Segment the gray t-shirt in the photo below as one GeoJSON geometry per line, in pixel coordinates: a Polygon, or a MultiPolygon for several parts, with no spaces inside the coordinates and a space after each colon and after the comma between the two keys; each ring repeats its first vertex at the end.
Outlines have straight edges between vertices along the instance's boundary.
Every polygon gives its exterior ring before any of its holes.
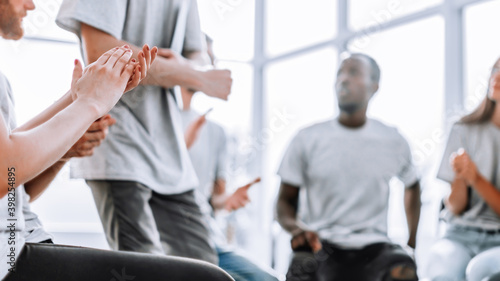
{"type": "Polygon", "coordinates": [[[283,182],[300,188],[298,216],[312,230],[317,232],[320,238],[347,248],[361,248],[369,244],[389,241],[387,234],[387,216],[389,192],[389,181],[396,176],[408,187],[417,182],[417,174],[412,162],[412,155],[408,144],[395,128],[390,127],[370,118],[362,128],[352,129],[343,126],[335,119],[302,129],[291,142],[285,154],[278,172],[283,182]]]}
{"type": "MultiPolygon", "coordinates": [[[[452,126],[448,140],[438,173],[437,177],[450,183],[454,181],[455,175],[449,160],[451,154],[460,148],[464,148],[476,165],[479,172],[491,183],[498,189],[500,189],[500,167],[499,163],[500,147],[500,129],[490,122],[480,124],[476,124],[470,125],[461,123],[457,123],[452,126]]],[[[461,216],[455,216],[446,209],[442,211],[446,220],[450,223],[458,225],[488,229],[500,229],[500,218],[487,204],[475,190],[471,188],[470,208],[465,211],[461,216]]]]}
{"type": "MultiPolygon", "coordinates": [[[[15,246],[15,256],[18,257],[19,253],[25,242],[26,234],[26,227],[24,213],[25,209],[24,206],[27,197],[22,186],[15,189],[15,197],[7,195],[0,199],[0,279],[2,279],[7,273],[10,266],[6,263],[10,260],[6,256],[10,254],[10,248],[15,246]],[[8,240],[12,235],[9,229],[11,223],[15,223],[15,228],[14,232],[15,240],[8,240]],[[9,196],[15,205],[14,208],[16,210],[9,209],[9,196]]],[[[9,132],[15,128],[16,124],[14,112],[14,105],[12,93],[10,85],[4,74],[0,73],[0,112],[9,132]]]]}
{"type": "MultiPolygon", "coordinates": [[[[213,209],[209,202],[213,192],[214,186],[214,182],[218,179],[227,180],[227,145],[226,136],[223,128],[213,122],[207,121],[200,130],[198,138],[188,151],[199,181],[199,185],[195,191],[195,197],[204,217],[208,224],[211,236],[218,248],[227,248],[227,241],[225,236],[218,225],[213,216],[213,209]]],[[[185,132],[189,125],[201,115],[192,110],[187,111],[182,111],[181,115],[185,132]]]]}
{"type": "MultiPolygon", "coordinates": [[[[162,194],[175,194],[191,190],[197,186],[197,179],[185,146],[178,107],[170,94],[160,87],[152,86],[141,86],[124,95],[110,113],[119,122],[110,128],[108,137],[95,151],[94,156],[72,161],[71,175],[76,178],[137,181],[162,194]]],[[[81,23],[88,24],[117,38],[138,46],[145,44],[166,48],[170,46],[180,5],[182,0],[64,0],[57,18],[57,25],[81,37],[81,23]]],[[[203,44],[196,1],[192,1],[188,15],[184,44],[184,50],[197,51],[203,49],[203,44]]]]}

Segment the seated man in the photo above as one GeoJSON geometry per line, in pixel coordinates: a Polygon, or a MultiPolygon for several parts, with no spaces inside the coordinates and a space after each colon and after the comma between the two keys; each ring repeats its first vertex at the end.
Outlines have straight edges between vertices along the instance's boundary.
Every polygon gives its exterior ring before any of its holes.
{"type": "Polygon", "coordinates": [[[294,254],[287,276],[287,280],[355,280],[359,281],[390,280],[417,280],[415,262],[400,246],[392,244],[387,236],[387,216],[389,192],[389,179],[397,176],[405,185],[405,201],[409,232],[408,246],[414,248],[420,209],[420,189],[409,146],[395,128],[391,128],[376,120],[367,118],[367,109],[371,99],[379,87],[380,71],[376,62],[369,56],[362,54],[354,54],[341,62],[335,86],[340,113],[337,118],[305,128],[296,135],[285,154],[278,172],[281,177],[281,184],[277,206],[279,224],[293,236],[291,243],[294,254]]]}
{"type": "MultiPolygon", "coordinates": [[[[145,76],[155,55],[156,48],[140,53],[139,63],[132,59],[132,52],[127,45],[107,51],[93,64],[84,70],[80,63],[76,60],[71,89],[61,98],[47,109],[25,124],[16,128],[13,107],[13,96],[8,80],[0,72],[0,169],[4,171],[0,176],[0,279],[7,281],[26,280],[133,280],[232,280],[229,276],[219,269],[207,263],[176,258],[160,257],[151,255],[106,251],[73,247],[25,243],[26,239],[42,239],[48,237],[28,237],[25,232],[35,229],[27,223],[31,218],[23,216],[28,210],[22,207],[26,197],[22,184],[35,196],[50,183],[60,167],[59,161],[78,153],[87,154],[91,146],[74,150],[79,146],[78,141],[95,121],[106,114],[118,101],[124,92],[136,87],[145,76]]],[[[0,0],[0,36],[6,39],[20,39],[23,34],[21,23],[28,11],[35,9],[32,0],[0,0]]]]}

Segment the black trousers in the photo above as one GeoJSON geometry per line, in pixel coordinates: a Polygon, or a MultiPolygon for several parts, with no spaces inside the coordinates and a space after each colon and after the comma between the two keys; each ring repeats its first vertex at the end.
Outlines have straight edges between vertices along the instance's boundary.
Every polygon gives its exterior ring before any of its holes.
{"type": "Polygon", "coordinates": [[[369,245],[359,250],[343,249],[335,245],[323,241],[322,250],[315,254],[309,251],[298,251],[294,253],[287,275],[287,281],[344,281],[348,280],[357,281],[383,281],[392,280],[390,277],[390,269],[396,266],[405,265],[416,270],[416,265],[412,258],[398,245],[386,243],[378,243],[369,245]]]}
{"type": "Polygon", "coordinates": [[[229,275],[219,268],[207,262],[184,258],[138,253],[101,250],[77,247],[43,244],[26,243],[16,262],[16,271],[8,274],[3,281],[114,281],[139,281],[162,280],[175,281],[198,280],[229,281],[233,280],[229,275]]]}

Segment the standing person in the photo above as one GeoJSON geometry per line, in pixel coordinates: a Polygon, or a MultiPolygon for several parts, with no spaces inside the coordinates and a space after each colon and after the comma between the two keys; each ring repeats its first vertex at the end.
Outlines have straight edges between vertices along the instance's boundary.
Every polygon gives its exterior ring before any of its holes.
{"type": "Polygon", "coordinates": [[[432,280],[446,280],[459,281],[463,280],[476,281],[482,280],[495,273],[500,273],[500,164],[500,107],[496,106],[500,99],[500,58],[495,64],[491,73],[488,94],[478,108],[453,125],[438,173],[438,178],[448,182],[451,188],[451,193],[444,199],[445,207],[444,211],[448,226],[445,235],[432,246],[425,271],[426,277],[432,280]]]}
{"type": "Polygon", "coordinates": [[[200,183],[195,192],[195,196],[209,227],[209,233],[216,246],[220,267],[227,272],[237,281],[278,281],[275,277],[267,270],[251,261],[243,255],[238,253],[228,245],[226,237],[214,219],[214,212],[224,209],[230,212],[243,207],[249,202],[248,189],[255,183],[260,182],[260,178],[245,186],[239,188],[232,194],[226,194],[227,166],[227,150],[226,135],[223,128],[214,122],[205,119],[205,115],[201,115],[191,108],[191,103],[194,93],[182,87],[183,109],[181,115],[184,127],[186,143],[189,150],[189,154],[200,183]]]}
{"type": "Polygon", "coordinates": [[[178,85],[201,91],[210,96],[227,99],[231,86],[230,72],[223,70],[200,71],[193,66],[194,62],[204,61],[204,49],[196,1],[186,0],[134,0],[112,1],[90,0],[64,0],[56,21],[61,27],[75,33],[81,40],[86,61],[91,63],[107,48],[129,43],[134,51],[141,45],[146,43],[159,46],[158,58],[151,69],[150,76],[142,82],[142,86],[122,98],[111,112],[117,123],[110,131],[107,141],[98,148],[93,156],[78,162],[72,170],[73,177],[83,177],[91,188],[111,249],[181,256],[199,259],[217,264],[217,255],[208,235],[207,227],[194,197],[194,189],[198,184],[184,141],[179,111],[172,96],[165,90],[173,86],[178,85]],[[181,33],[182,50],[170,50],[173,43],[181,33]],[[182,52],[183,58],[177,52],[182,52]]]}
{"type": "MultiPolygon", "coordinates": [[[[195,280],[232,280],[224,272],[209,264],[185,259],[162,257],[143,254],[113,252],[75,247],[25,243],[27,238],[24,232],[32,229],[25,221],[23,205],[26,196],[23,185],[33,194],[33,199],[51,182],[60,168],[60,162],[69,157],[88,153],[92,146],[88,144],[81,146],[89,136],[82,137],[89,129],[96,130],[92,126],[113,107],[124,92],[136,87],[145,76],[149,68],[144,55],[140,51],[139,62],[132,58],[132,51],[126,46],[107,51],[94,63],[83,70],[80,62],[76,61],[71,88],[67,93],[51,106],[22,126],[16,127],[12,92],[8,81],[4,75],[0,73],[0,170],[5,171],[0,174],[0,278],[6,281],[45,280],[57,281],[62,280],[84,280],[107,281],[116,279],[125,280],[187,280],[191,277],[195,280]]],[[[18,40],[23,37],[22,20],[35,7],[32,0],[0,0],[0,36],[6,39],[18,40]]],[[[147,56],[154,60],[154,55],[147,51],[147,56]]]]}
{"type": "Polygon", "coordinates": [[[363,281],[386,280],[417,280],[415,261],[399,246],[391,243],[387,235],[387,216],[389,192],[389,180],[397,176],[405,185],[405,203],[409,234],[408,246],[415,248],[420,209],[420,188],[409,145],[396,129],[387,126],[376,120],[368,118],[366,114],[370,100],[379,88],[380,70],[374,59],[364,54],[353,54],[341,62],[335,86],[340,113],[337,118],[305,128],[294,137],[285,154],[278,172],[281,177],[281,185],[277,204],[278,220],[282,227],[292,235],[291,246],[294,252],[287,276],[289,281],[308,280],[352,280],[363,281]]]}

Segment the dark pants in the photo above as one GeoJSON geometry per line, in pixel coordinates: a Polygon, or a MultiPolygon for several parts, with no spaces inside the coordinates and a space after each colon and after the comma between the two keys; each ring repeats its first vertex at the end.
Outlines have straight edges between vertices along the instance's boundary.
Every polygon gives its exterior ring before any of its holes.
{"type": "Polygon", "coordinates": [[[228,281],[233,280],[229,275],[217,267],[209,263],[190,259],[138,253],[109,251],[77,247],[62,246],[46,244],[33,244],[29,243],[24,246],[17,260],[16,271],[8,274],[3,281],[90,281],[131,281],[138,281],[163,280],[174,281],[197,280],[213,280],[228,281]]]}
{"type": "Polygon", "coordinates": [[[315,254],[305,251],[294,252],[292,260],[287,275],[287,281],[334,281],[338,280],[343,281],[347,280],[366,281],[382,281],[395,280],[390,278],[390,269],[396,266],[405,265],[416,270],[416,265],[412,258],[398,245],[386,243],[378,243],[369,245],[364,248],[358,250],[344,249],[329,243],[323,242],[323,246],[322,250],[315,254]]]}
{"type": "Polygon", "coordinates": [[[172,195],[162,195],[137,182],[125,181],[93,181],[86,181],[91,188],[94,198],[104,229],[108,243],[113,250],[119,250],[158,254],[164,254],[203,260],[218,265],[217,253],[208,233],[208,227],[203,219],[200,209],[195,200],[193,191],[172,195]]]}

